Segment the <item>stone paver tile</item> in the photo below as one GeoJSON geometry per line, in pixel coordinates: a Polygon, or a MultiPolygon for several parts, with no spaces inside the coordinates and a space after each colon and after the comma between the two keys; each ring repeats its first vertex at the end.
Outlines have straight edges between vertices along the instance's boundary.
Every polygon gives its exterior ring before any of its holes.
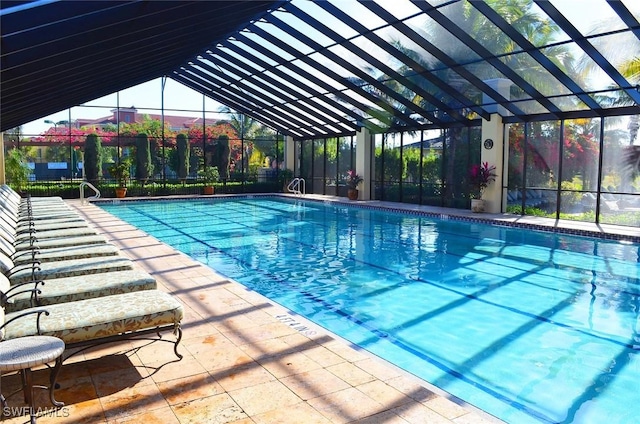
{"type": "Polygon", "coordinates": [[[327,370],[321,368],[319,369],[290,376],[279,380],[297,395],[304,400],[310,399],[316,397],[343,390],[351,386],[327,370]]]}
{"type": "Polygon", "coordinates": [[[317,345],[315,346],[304,350],[301,352],[318,363],[322,366],[325,367],[345,362],[344,358],[321,345],[317,345]]]}
{"type": "Polygon", "coordinates": [[[180,424],[180,422],[175,415],[173,410],[168,406],[163,408],[147,411],[142,413],[114,419],[108,421],[108,424],[136,424],[140,423],[149,424],[180,424]]]}
{"type": "Polygon", "coordinates": [[[274,410],[278,410],[285,409],[292,405],[299,403],[300,399],[283,384],[277,381],[273,381],[229,392],[229,394],[242,409],[251,417],[258,414],[274,410]]]}
{"type": "Polygon", "coordinates": [[[422,424],[426,423],[433,424],[453,424],[450,420],[438,414],[424,405],[418,402],[412,402],[393,409],[393,412],[412,424],[422,424]]]}
{"type": "Polygon", "coordinates": [[[255,421],[252,419],[248,417],[247,418],[243,418],[238,420],[233,421],[226,424],[255,424],[255,421]]]}
{"type": "Polygon", "coordinates": [[[317,344],[313,339],[300,332],[297,332],[280,337],[279,340],[281,340],[285,343],[293,347],[299,346],[306,350],[307,348],[311,348],[317,344]]]}
{"type": "Polygon", "coordinates": [[[181,403],[188,402],[198,398],[209,397],[224,392],[224,389],[206,372],[201,374],[182,377],[169,381],[158,383],[158,388],[164,397],[170,405],[175,405],[181,403]]]}
{"type": "MultiPolygon", "coordinates": [[[[164,334],[162,340],[158,340],[145,344],[141,348],[136,350],[136,354],[141,361],[148,364],[153,363],[167,363],[179,360],[174,351],[176,337],[172,334],[164,334]]],[[[178,348],[178,352],[181,353],[181,346],[179,343],[178,348]]]]}
{"type": "Polygon", "coordinates": [[[186,355],[181,361],[164,362],[159,364],[149,364],[145,362],[145,365],[150,373],[150,377],[157,383],[167,381],[181,377],[185,377],[205,373],[205,369],[195,358],[190,355],[186,355]]]}
{"type": "Polygon", "coordinates": [[[396,414],[392,411],[383,411],[383,412],[361,419],[355,421],[350,424],[382,424],[380,423],[389,424],[408,424],[408,422],[396,414]]]}
{"type": "Polygon", "coordinates": [[[403,375],[403,372],[385,361],[381,359],[373,358],[368,358],[363,360],[355,362],[354,364],[368,373],[372,375],[378,379],[384,381],[403,375]]]}
{"type": "MultiPolygon", "coordinates": [[[[227,333],[227,335],[253,328],[258,326],[259,324],[244,315],[242,311],[236,311],[231,314],[220,314],[216,313],[208,315],[208,320],[216,329],[222,333],[227,333]]],[[[248,337],[245,338],[235,338],[233,342],[239,345],[255,341],[248,337]]]]}
{"type": "Polygon", "coordinates": [[[250,364],[232,367],[222,370],[218,370],[212,373],[218,383],[227,391],[231,391],[256,385],[275,380],[274,376],[256,362],[250,364]]]}
{"type": "Polygon", "coordinates": [[[451,419],[467,414],[470,410],[463,406],[448,399],[444,397],[439,396],[422,403],[426,406],[433,410],[439,414],[448,418],[451,419]]]}
{"type": "Polygon", "coordinates": [[[204,339],[198,340],[193,343],[185,344],[185,346],[192,354],[195,359],[208,371],[212,371],[229,368],[235,366],[252,363],[254,361],[247,354],[220,335],[221,336],[209,336],[204,339]]]}
{"type": "Polygon", "coordinates": [[[380,380],[374,380],[357,386],[357,388],[368,396],[383,404],[388,409],[415,401],[399,391],[380,380]]]}
{"type": "Polygon", "coordinates": [[[326,348],[337,354],[342,357],[346,360],[350,362],[354,362],[366,359],[370,357],[369,353],[358,350],[346,342],[341,341],[337,340],[334,340],[323,344],[326,348]]]}
{"type": "Polygon", "coordinates": [[[132,340],[124,340],[121,342],[109,343],[89,349],[83,352],[84,358],[87,360],[96,360],[102,364],[112,360],[121,360],[123,357],[130,356],[133,348],[132,340]]]}
{"type": "Polygon", "coordinates": [[[276,356],[279,356],[292,353],[298,350],[294,347],[290,346],[279,338],[274,338],[272,339],[255,341],[255,342],[238,346],[241,349],[251,357],[256,360],[264,359],[276,356]]]}
{"type": "Polygon", "coordinates": [[[308,400],[309,404],[334,423],[347,423],[379,413],[383,411],[383,406],[360,391],[354,388],[347,389],[308,400]]]}
{"type": "MultiPolygon", "coordinates": [[[[78,379],[85,377],[90,377],[90,367],[87,366],[87,361],[77,362],[67,362],[65,361],[58,375],[57,380],[60,384],[61,383],[69,381],[74,382],[78,379]]],[[[46,374],[46,378],[49,379],[49,373],[47,370],[46,374]]],[[[4,377],[2,382],[3,386],[5,382],[4,377]]]]}
{"type": "Polygon", "coordinates": [[[258,361],[261,365],[277,378],[281,378],[321,368],[319,364],[301,353],[293,353],[290,354],[273,357],[258,361]]]}
{"type": "Polygon", "coordinates": [[[438,397],[438,394],[419,384],[415,378],[403,375],[398,377],[387,380],[386,383],[400,391],[411,398],[419,402],[425,402],[431,399],[438,397]]]}
{"type": "MultiPolygon", "coordinates": [[[[237,345],[244,345],[259,341],[281,337],[295,332],[295,330],[278,322],[270,322],[257,325],[255,324],[259,322],[245,316],[244,318],[250,321],[253,325],[245,328],[241,328],[240,331],[232,326],[228,330],[222,329],[220,325],[215,326],[228,338],[237,345]]],[[[233,320],[225,320],[225,323],[229,321],[234,321],[233,320]]]]}
{"type": "Polygon", "coordinates": [[[102,395],[100,399],[105,415],[109,419],[121,418],[133,414],[138,414],[161,408],[168,406],[167,402],[155,384],[149,384],[141,386],[137,385],[106,395],[102,395]]]}
{"type": "Polygon", "coordinates": [[[242,409],[226,392],[218,395],[202,398],[172,406],[173,411],[178,418],[181,424],[223,424],[236,422],[247,418],[247,416],[242,409]]]}
{"type": "Polygon", "coordinates": [[[133,367],[126,369],[120,369],[108,372],[103,372],[99,374],[90,376],[96,388],[97,394],[101,397],[116,393],[128,388],[139,386],[155,385],[154,384],[153,380],[142,376],[139,369],[135,367],[133,367]]]}
{"type": "Polygon", "coordinates": [[[67,379],[63,381],[59,381],[61,387],[57,389],[54,392],[56,400],[63,402],[67,405],[72,405],[99,399],[92,378],[87,376],[76,378],[75,380],[67,379]]]}
{"type": "Polygon", "coordinates": [[[456,424],[493,424],[504,423],[504,422],[495,417],[489,415],[484,413],[474,411],[453,419],[452,422],[456,424]]]}
{"type": "MultiPolygon", "coordinates": [[[[54,412],[49,410],[50,413],[41,415],[37,419],[38,424],[59,424],[65,422],[69,422],[81,424],[91,424],[99,422],[106,422],[106,420],[101,403],[97,398],[90,400],[67,405],[54,412]]],[[[22,419],[19,424],[24,424],[26,419],[22,419]]],[[[46,404],[48,409],[51,404],[46,404]]],[[[4,423],[11,422],[5,420],[4,423]]]]}
{"type": "Polygon", "coordinates": [[[348,362],[345,362],[330,366],[325,368],[353,386],[356,386],[376,379],[371,375],[360,368],[348,362]]]}
{"type": "Polygon", "coordinates": [[[253,421],[257,424],[298,424],[302,423],[307,424],[330,424],[329,420],[316,410],[303,401],[299,403],[283,409],[270,411],[265,413],[252,416],[253,421]]]}
{"type": "Polygon", "coordinates": [[[184,349],[185,349],[197,359],[200,354],[208,354],[217,349],[221,349],[223,350],[234,346],[225,336],[219,333],[214,334],[209,334],[201,335],[184,340],[181,344],[184,349]]]}

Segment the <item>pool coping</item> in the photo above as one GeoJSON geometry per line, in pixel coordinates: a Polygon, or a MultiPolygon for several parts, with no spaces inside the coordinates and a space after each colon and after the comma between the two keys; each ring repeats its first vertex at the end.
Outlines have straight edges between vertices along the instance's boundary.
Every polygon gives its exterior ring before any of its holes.
{"type": "Polygon", "coordinates": [[[302,195],[297,195],[282,193],[243,193],[239,194],[172,196],[134,197],[118,199],[97,199],[90,202],[97,204],[136,201],[166,201],[186,199],[207,201],[234,198],[273,197],[293,200],[302,200],[323,203],[330,203],[371,210],[381,210],[439,219],[473,222],[498,226],[527,229],[554,233],[589,237],[626,243],[640,243],[640,228],[636,227],[557,219],[525,215],[517,215],[506,213],[495,214],[487,213],[474,213],[468,210],[393,202],[373,200],[362,200],[352,201],[342,197],[310,194],[302,195]]]}

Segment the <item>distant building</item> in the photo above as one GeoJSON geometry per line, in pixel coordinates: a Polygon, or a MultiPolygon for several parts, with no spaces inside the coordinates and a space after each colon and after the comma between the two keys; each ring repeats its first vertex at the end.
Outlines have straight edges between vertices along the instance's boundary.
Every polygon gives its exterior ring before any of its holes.
{"type": "Polygon", "coordinates": [[[146,117],[153,120],[163,121],[168,124],[171,130],[178,131],[191,128],[198,125],[202,125],[202,118],[198,118],[179,116],[143,113],[139,113],[134,105],[128,108],[111,109],[112,115],[94,119],[79,118],[74,122],[77,128],[87,127],[104,128],[109,125],[117,125],[118,122],[125,123],[142,123],[146,117]]]}

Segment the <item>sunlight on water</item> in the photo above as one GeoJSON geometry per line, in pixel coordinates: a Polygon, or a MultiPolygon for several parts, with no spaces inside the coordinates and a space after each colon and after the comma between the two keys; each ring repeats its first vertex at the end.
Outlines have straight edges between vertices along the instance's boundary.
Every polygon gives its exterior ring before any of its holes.
{"type": "Polygon", "coordinates": [[[450,216],[438,219],[331,204],[258,198],[168,202],[123,202],[117,205],[101,204],[104,209],[237,281],[460,398],[510,423],[558,422],[627,423],[637,419],[630,405],[640,405],[640,274],[639,245],[458,221],[450,216]]]}

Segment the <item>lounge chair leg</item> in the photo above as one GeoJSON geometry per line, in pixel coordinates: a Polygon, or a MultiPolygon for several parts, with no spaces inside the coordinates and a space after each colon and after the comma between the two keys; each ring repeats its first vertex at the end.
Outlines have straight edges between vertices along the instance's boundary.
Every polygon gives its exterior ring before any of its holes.
{"type": "Polygon", "coordinates": [[[181,328],[177,328],[176,333],[177,333],[176,337],[177,337],[176,341],[174,345],[174,352],[179,359],[181,359],[184,357],[178,351],[178,344],[180,343],[182,336],[182,332],[181,328]]]}
{"type": "Polygon", "coordinates": [[[62,365],[63,359],[63,355],[60,355],[56,360],[55,364],[50,376],[50,385],[49,389],[50,393],[50,400],[53,405],[57,407],[61,407],[64,406],[64,402],[60,402],[55,399],[55,394],[54,392],[57,386],[56,381],[62,365]]]}

